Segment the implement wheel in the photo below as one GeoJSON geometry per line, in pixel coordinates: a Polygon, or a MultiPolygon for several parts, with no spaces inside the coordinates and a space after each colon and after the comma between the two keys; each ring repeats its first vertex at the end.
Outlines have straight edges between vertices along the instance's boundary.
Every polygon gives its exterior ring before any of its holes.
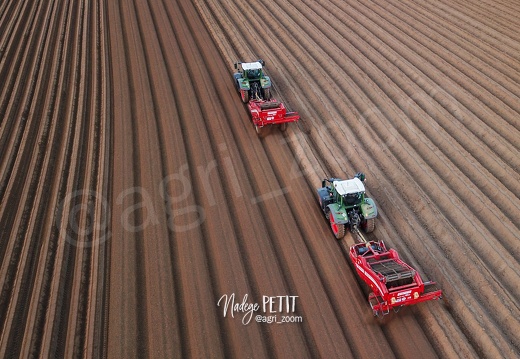
{"type": "Polygon", "coordinates": [[[345,235],[345,225],[343,224],[338,224],[334,222],[334,218],[330,213],[329,215],[329,219],[331,227],[331,228],[336,239],[341,240],[345,235]]]}
{"type": "Polygon", "coordinates": [[[287,130],[287,122],[283,123],[280,125],[280,129],[283,133],[284,132],[287,130]]]}
{"type": "Polygon", "coordinates": [[[263,126],[261,127],[256,125],[254,126],[258,137],[261,138],[265,137],[268,131],[267,126],[263,126]]]}

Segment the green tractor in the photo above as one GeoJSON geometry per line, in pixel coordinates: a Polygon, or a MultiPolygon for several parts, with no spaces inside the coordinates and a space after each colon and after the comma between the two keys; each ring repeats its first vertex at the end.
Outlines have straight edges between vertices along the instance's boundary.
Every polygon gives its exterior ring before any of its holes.
{"type": "Polygon", "coordinates": [[[269,77],[264,74],[263,67],[266,63],[261,59],[254,62],[238,62],[234,64],[234,68],[238,71],[234,73],[235,85],[240,93],[243,103],[248,103],[250,99],[253,100],[264,100],[266,101],[271,99],[271,81],[269,77]]]}
{"type": "Polygon", "coordinates": [[[321,209],[330,223],[332,231],[337,239],[342,239],[345,234],[345,229],[347,224],[352,232],[358,232],[361,227],[367,234],[375,230],[375,219],[377,216],[377,207],[372,199],[365,196],[365,175],[362,173],[357,173],[353,179],[344,180],[336,178],[324,179],[322,182],[322,187],[317,189],[321,209]]]}

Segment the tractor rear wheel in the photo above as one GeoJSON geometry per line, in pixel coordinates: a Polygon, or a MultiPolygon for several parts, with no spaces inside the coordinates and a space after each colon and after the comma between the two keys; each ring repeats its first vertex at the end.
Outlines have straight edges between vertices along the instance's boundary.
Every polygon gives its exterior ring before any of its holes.
{"type": "Polygon", "coordinates": [[[249,101],[249,91],[245,90],[240,90],[241,98],[243,103],[248,103],[249,101]]]}
{"type": "Polygon", "coordinates": [[[267,88],[263,89],[263,94],[264,100],[269,100],[271,99],[271,95],[270,88],[267,88]]]}
{"type": "Polygon", "coordinates": [[[339,224],[335,223],[334,218],[329,212],[329,219],[331,227],[331,228],[336,239],[341,240],[345,235],[345,225],[343,224],[339,224]]]}
{"type": "Polygon", "coordinates": [[[370,233],[374,231],[375,227],[375,218],[370,219],[366,220],[363,227],[366,233],[370,233]]]}

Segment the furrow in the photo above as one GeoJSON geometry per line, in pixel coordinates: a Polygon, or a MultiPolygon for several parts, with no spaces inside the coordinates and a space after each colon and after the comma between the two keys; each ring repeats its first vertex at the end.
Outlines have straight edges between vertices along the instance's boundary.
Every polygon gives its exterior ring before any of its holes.
{"type": "MultiPolygon", "coordinates": [[[[372,9],[367,9],[371,21],[362,20],[381,40],[390,42],[394,39],[398,40],[396,44],[402,54],[412,54],[405,58],[419,69],[438,85],[436,92],[432,95],[442,106],[449,110],[458,121],[483,140],[492,152],[496,153],[499,158],[507,159],[513,169],[520,167],[520,163],[515,160],[518,150],[514,136],[510,137],[502,128],[511,128],[513,133],[519,131],[505,125],[503,119],[494,114],[457,82],[461,78],[451,75],[446,61],[427,49],[417,41],[407,37],[401,30],[389,22],[377,13],[372,13],[372,9]],[[503,136],[510,141],[503,141],[497,133],[505,135],[503,136]],[[388,30],[383,33],[379,30],[382,26],[388,30]],[[413,54],[406,49],[414,49],[413,54]],[[423,59],[428,59],[427,63],[423,59]]],[[[361,4],[354,3],[353,7],[361,6],[359,12],[364,8],[361,4]]]]}
{"type": "Polygon", "coordinates": [[[472,19],[471,23],[482,24],[498,32],[499,33],[498,38],[509,37],[517,43],[520,38],[517,29],[520,24],[518,21],[518,17],[516,18],[509,13],[503,10],[495,11],[494,7],[484,3],[484,2],[465,1],[451,1],[447,4],[449,7],[467,15],[472,19]]]}
{"type": "Polygon", "coordinates": [[[108,241],[110,237],[110,231],[108,227],[110,212],[108,208],[109,184],[111,180],[110,159],[112,152],[110,146],[111,129],[110,102],[108,98],[110,85],[109,81],[108,60],[108,34],[106,28],[106,3],[101,0],[96,0],[92,5],[92,26],[95,30],[92,40],[94,69],[92,75],[95,79],[93,88],[94,94],[91,105],[95,123],[92,131],[99,136],[94,149],[97,161],[96,166],[91,176],[92,186],[89,201],[91,211],[87,231],[93,237],[85,245],[91,247],[93,252],[91,262],[93,274],[87,298],[90,307],[86,316],[86,327],[83,342],[82,355],[86,357],[93,357],[102,358],[106,357],[108,297],[109,288],[108,281],[108,241]]]}
{"type": "Polygon", "coordinates": [[[112,76],[114,83],[114,133],[118,134],[114,139],[114,173],[125,173],[124,177],[114,178],[112,203],[113,213],[111,226],[113,238],[111,244],[110,283],[119,283],[119,290],[110,290],[109,324],[107,356],[111,358],[114,348],[118,349],[117,356],[126,357],[149,356],[149,350],[146,294],[148,290],[146,279],[146,269],[143,256],[144,244],[143,224],[149,221],[144,203],[149,199],[142,183],[141,173],[142,169],[141,156],[138,151],[139,129],[142,114],[138,112],[138,101],[143,101],[139,86],[144,77],[141,60],[142,54],[135,5],[133,1],[114,4],[110,3],[108,8],[109,18],[113,19],[109,24],[112,63],[118,63],[112,69],[112,76]],[[121,336],[134,345],[126,345],[126,341],[118,340],[121,336]],[[117,333],[115,338],[111,337],[111,332],[117,333]],[[125,313],[136,313],[133,315],[125,315],[125,313]]]}
{"type": "Polygon", "coordinates": [[[514,127],[520,108],[518,94],[518,82],[520,78],[511,77],[516,73],[509,71],[505,75],[499,71],[505,70],[501,66],[497,66],[496,61],[485,61],[487,54],[476,48],[470,46],[466,52],[467,44],[462,42],[454,43],[460,38],[454,37],[449,28],[449,24],[444,23],[438,26],[424,17],[424,13],[418,13],[420,9],[416,8],[411,8],[411,4],[391,6],[384,4],[384,9],[402,22],[408,24],[408,28],[417,34],[421,33],[420,38],[425,39],[422,43],[437,54],[444,54],[443,58],[448,61],[454,67],[477,83],[472,86],[466,86],[477,98],[491,108],[504,119],[509,119],[509,123],[514,127]],[[502,107],[505,106],[515,111],[509,115],[510,110],[502,107]],[[434,43],[429,45],[428,39],[432,39],[434,43]],[[480,85],[481,90],[477,91],[480,85]]]}
{"type": "Polygon", "coordinates": [[[490,27],[486,24],[480,23],[474,20],[463,11],[459,11],[453,8],[453,6],[442,2],[435,2],[427,1],[420,4],[429,10],[434,15],[447,22],[456,26],[469,35],[476,34],[480,42],[495,49],[495,51],[501,52],[512,59],[512,63],[518,70],[518,52],[520,48],[519,43],[490,27]]]}
{"type": "MultiPolygon", "coordinates": [[[[46,239],[42,245],[38,269],[35,274],[35,282],[36,286],[33,292],[29,307],[27,320],[29,324],[26,328],[23,341],[22,356],[30,356],[40,352],[43,334],[43,329],[46,313],[50,306],[49,299],[51,288],[51,279],[55,264],[54,260],[61,237],[57,232],[60,219],[55,218],[55,211],[48,209],[56,209],[63,205],[60,198],[60,191],[61,175],[66,170],[68,163],[66,156],[66,146],[67,124],[63,123],[61,119],[65,118],[66,97],[61,96],[62,90],[53,92],[52,106],[47,112],[47,116],[51,118],[51,147],[43,160],[44,175],[41,188],[49,194],[44,198],[43,194],[38,210],[39,215],[44,218],[38,230],[33,230],[34,233],[40,233],[41,238],[46,239]]],[[[69,61],[74,42],[65,40],[67,34],[72,35],[73,24],[70,19],[72,8],[63,5],[61,11],[69,16],[63,15],[63,19],[60,23],[59,49],[55,50],[53,63],[54,69],[53,88],[63,89],[68,80],[71,65],[69,61]]]]}
{"type": "Polygon", "coordinates": [[[40,21],[33,25],[39,11],[49,11],[47,7],[43,9],[36,7],[32,9],[27,26],[35,26],[41,37],[33,37],[31,42],[26,42],[16,50],[15,54],[11,57],[8,49],[8,59],[16,58],[16,67],[20,68],[21,70],[8,78],[0,106],[0,118],[2,122],[0,129],[1,133],[0,142],[0,146],[8,150],[0,152],[0,198],[4,197],[5,190],[12,173],[21,140],[24,135],[28,119],[28,111],[24,99],[29,96],[28,91],[31,91],[32,87],[31,83],[27,83],[34,76],[35,67],[39,66],[40,57],[36,56],[42,51],[38,45],[38,41],[45,36],[45,25],[46,21],[42,20],[43,16],[38,17],[40,21]]]}
{"type": "Polygon", "coordinates": [[[84,3],[80,3],[70,7],[67,20],[70,31],[67,34],[71,43],[70,53],[66,58],[62,71],[69,71],[66,76],[70,76],[70,81],[62,81],[63,86],[58,93],[62,94],[64,90],[68,95],[61,104],[60,109],[64,114],[65,122],[60,123],[65,128],[66,136],[63,149],[64,165],[60,180],[58,198],[60,206],[57,210],[54,224],[57,230],[52,238],[55,262],[53,264],[52,275],[49,279],[49,289],[46,296],[51,304],[47,309],[45,317],[40,324],[43,328],[39,344],[42,355],[49,356],[63,356],[66,351],[67,341],[68,318],[70,310],[74,306],[72,290],[77,255],[76,248],[79,228],[74,226],[78,224],[75,217],[80,206],[80,193],[83,187],[84,146],[85,125],[81,118],[83,105],[82,100],[79,96],[82,90],[81,85],[81,72],[83,44],[82,32],[84,3]]]}
{"type": "Polygon", "coordinates": [[[9,43],[13,37],[14,30],[19,22],[20,17],[22,13],[22,9],[25,7],[26,3],[20,2],[15,4],[15,2],[4,2],[0,7],[0,64],[4,64],[4,54],[9,43]]]}
{"type": "MultiPolygon", "coordinates": [[[[0,315],[0,324],[2,328],[2,351],[6,353],[6,346],[10,342],[4,337],[12,333],[8,330],[12,325],[13,316],[12,311],[16,307],[18,299],[18,293],[15,289],[19,282],[18,274],[24,271],[23,264],[26,260],[26,255],[35,244],[36,238],[25,240],[25,231],[29,223],[36,185],[35,181],[39,176],[39,164],[35,162],[35,157],[43,153],[43,148],[33,149],[38,140],[45,142],[46,138],[46,124],[35,121],[29,121],[29,124],[21,136],[20,145],[22,150],[17,156],[13,168],[13,175],[8,178],[8,190],[10,195],[1,202],[0,211],[1,224],[6,240],[2,247],[2,252],[0,272],[0,283],[2,283],[2,291],[0,297],[1,308],[0,315]],[[26,182],[22,179],[29,178],[26,182]],[[25,183],[21,187],[19,183],[25,183]]],[[[47,42],[43,40],[40,46],[34,49],[35,55],[38,59],[35,63],[32,73],[34,77],[30,78],[30,88],[26,90],[27,98],[22,99],[24,111],[29,112],[36,103],[41,104],[42,100],[32,101],[39,89],[37,85],[42,81],[46,82],[47,78],[39,71],[46,68],[45,59],[48,54],[47,42]]],[[[50,33],[49,27],[52,19],[51,17],[45,27],[43,38],[50,33]]],[[[52,9],[52,4],[48,7],[52,9]]]]}
{"type": "MultiPolygon", "coordinates": [[[[54,111],[58,88],[56,79],[58,71],[63,70],[55,65],[62,52],[63,38],[60,37],[60,41],[54,46],[51,41],[47,46],[48,55],[44,60],[45,68],[39,71],[49,77],[42,77],[37,85],[35,108],[41,108],[41,113],[34,111],[34,116],[43,119],[38,153],[33,158],[35,166],[40,169],[33,175],[32,185],[34,189],[32,209],[30,216],[30,221],[24,235],[29,251],[26,259],[20,265],[20,271],[30,271],[20,275],[20,281],[14,291],[19,298],[17,305],[12,307],[15,315],[19,318],[23,315],[25,320],[14,319],[15,323],[10,331],[13,340],[10,345],[12,354],[16,352],[17,343],[22,345],[22,349],[28,348],[23,343],[31,343],[22,339],[23,334],[32,330],[31,322],[33,305],[37,303],[33,302],[34,298],[38,296],[41,283],[35,279],[38,278],[35,268],[39,268],[41,261],[45,256],[46,251],[40,252],[40,248],[47,238],[42,236],[41,230],[45,218],[44,214],[51,196],[45,183],[51,184],[48,174],[49,168],[45,166],[48,160],[48,152],[55,152],[53,148],[56,140],[55,124],[50,115],[54,111]],[[30,248],[31,241],[38,243],[35,248],[30,248]],[[39,104],[41,98],[45,100],[44,104],[39,104]],[[41,178],[46,178],[43,184],[41,178]],[[51,85],[46,88],[48,81],[51,85]],[[40,172],[48,173],[42,175],[40,172]]],[[[58,26],[62,29],[63,17],[62,12],[55,8],[52,18],[54,33],[58,32],[58,26]]],[[[58,38],[51,32],[49,38],[58,38]]]]}

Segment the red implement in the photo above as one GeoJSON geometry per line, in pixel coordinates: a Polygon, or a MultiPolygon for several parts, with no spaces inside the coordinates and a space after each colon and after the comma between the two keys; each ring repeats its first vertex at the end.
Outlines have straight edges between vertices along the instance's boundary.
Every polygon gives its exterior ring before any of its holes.
{"type": "Polygon", "coordinates": [[[442,291],[436,287],[434,282],[423,282],[418,272],[400,259],[398,253],[393,249],[387,250],[383,242],[368,241],[370,242],[356,244],[350,247],[350,257],[358,274],[369,286],[372,290],[368,299],[375,316],[384,315],[388,314],[391,308],[395,310],[402,306],[411,305],[430,300],[438,299],[442,299],[442,291]]]}
{"type": "Polygon", "coordinates": [[[247,103],[250,112],[253,124],[257,129],[269,125],[284,125],[281,129],[285,129],[286,123],[298,121],[300,117],[297,112],[288,112],[284,104],[274,99],[265,101],[263,100],[251,100],[247,103]]]}

